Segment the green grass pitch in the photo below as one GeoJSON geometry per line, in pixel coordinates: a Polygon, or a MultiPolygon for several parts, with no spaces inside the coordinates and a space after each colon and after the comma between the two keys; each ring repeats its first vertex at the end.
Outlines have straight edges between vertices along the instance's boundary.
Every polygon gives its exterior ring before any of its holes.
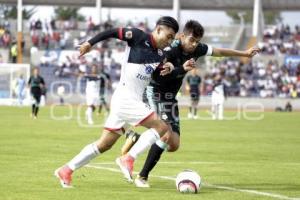
{"type": "MultiPolygon", "coordinates": [[[[255,117],[262,115],[262,120],[248,120],[242,115],[240,119],[220,121],[204,120],[185,120],[186,110],[182,108],[181,135],[181,146],[178,152],[163,154],[161,161],[153,171],[150,179],[151,189],[140,189],[124,181],[114,162],[115,158],[120,155],[120,149],[125,137],[121,137],[113,149],[100,156],[91,162],[89,166],[76,171],[73,177],[73,184],[75,188],[70,190],[62,189],[58,181],[53,175],[54,170],[69,160],[80,151],[82,147],[98,138],[102,129],[101,127],[90,128],[85,126],[83,116],[84,108],[80,109],[76,107],[45,107],[41,109],[39,118],[33,121],[29,116],[30,108],[8,107],[0,107],[0,200],[44,200],[61,199],[80,200],[84,199],[93,200],[117,199],[132,200],[164,199],[181,200],[191,199],[214,200],[284,199],[291,200],[300,198],[300,113],[278,113],[270,112],[249,114],[255,117]],[[200,193],[195,195],[185,195],[176,191],[175,182],[171,179],[184,169],[191,169],[196,171],[201,175],[203,183],[200,193]]],[[[145,152],[136,162],[135,171],[140,170],[147,154],[145,152]]],[[[232,117],[236,116],[236,112],[225,112],[225,115],[232,117]]],[[[103,116],[95,116],[99,125],[103,120],[103,116]]],[[[204,111],[200,111],[200,116],[208,116],[204,111]]]]}

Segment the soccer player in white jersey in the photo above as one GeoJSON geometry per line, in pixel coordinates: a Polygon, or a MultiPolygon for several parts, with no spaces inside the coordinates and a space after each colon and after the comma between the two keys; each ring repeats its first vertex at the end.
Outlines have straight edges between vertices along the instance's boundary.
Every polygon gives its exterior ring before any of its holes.
{"type": "Polygon", "coordinates": [[[139,140],[131,150],[133,153],[125,158],[118,159],[117,162],[128,180],[132,180],[133,163],[139,154],[149,147],[167,131],[169,127],[166,123],[162,121],[152,109],[144,103],[142,99],[143,93],[151,78],[152,72],[158,67],[166,68],[163,71],[171,72],[171,65],[161,64],[164,59],[164,55],[162,49],[172,42],[176,33],[179,28],[177,21],[173,17],[166,16],[160,18],[157,22],[154,30],[149,34],[135,28],[114,28],[100,33],[87,42],[83,43],[80,47],[80,54],[81,56],[90,51],[91,47],[98,42],[102,41],[109,38],[117,38],[127,42],[126,53],[122,66],[120,82],[112,97],[110,113],[106,121],[102,135],[98,140],[84,147],[80,153],[62,167],[56,170],[55,175],[59,178],[61,185],[65,188],[71,188],[72,173],[76,170],[85,165],[91,160],[110,149],[122,134],[128,125],[142,126],[148,128],[141,136],[139,140]]]}
{"type": "Polygon", "coordinates": [[[93,65],[92,70],[90,75],[85,75],[84,77],[86,80],[86,100],[87,106],[88,106],[85,114],[86,114],[87,121],[90,125],[94,124],[93,117],[93,112],[95,111],[96,107],[99,103],[99,85],[100,77],[97,73],[97,67],[93,65]]]}
{"type": "Polygon", "coordinates": [[[215,120],[223,120],[224,102],[226,95],[226,90],[225,85],[222,80],[222,76],[220,74],[216,74],[214,78],[214,83],[211,100],[212,102],[211,106],[212,115],[212,119],[215,120]]]}

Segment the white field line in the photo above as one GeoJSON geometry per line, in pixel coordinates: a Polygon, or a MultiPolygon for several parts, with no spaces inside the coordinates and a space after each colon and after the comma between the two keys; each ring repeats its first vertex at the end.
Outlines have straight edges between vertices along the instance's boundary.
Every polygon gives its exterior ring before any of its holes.
{"type": "MultiPolygon", "coordinates": [[[[201,184],[207,187],[219,189],[232,191],[245,193],[254,194],[260,196],[264,196],[271,197],[276,199],[287,200],[300,200],[300,198],[294,198],[278,194],[270,193],[266,192],[262,192],[254,190],[243,189],[239,189],[231,187],[215,185],[207,183],[205,183],[201,184]]],[[[122,173],[119,169],[115,168],[107,167],[100,166],[86,165],[86,167],[98,169],[105,170],[113,172],[122,173]]],[[[162,176],[150,175],[152,177],[175,181],[175,177],[166,176],[162,176]]],[[[137,174],[137,172],[134,172],[134,174],[137,174]]]]}
{"type": "MultiPolygon", "coordinates": [[[[203,161],[191,161],[187,162],[177,161],[161,161],[158,163],[163,164],[209,164],[207,165],[212,164],[212,165],[216,164],[222,164],[225,162],[219,162],[203,161]]],[[[102,162],[94,163],[94,162],[91,164],[100,165],[113,165],[116,163],[114,162],[102,162]]]]}

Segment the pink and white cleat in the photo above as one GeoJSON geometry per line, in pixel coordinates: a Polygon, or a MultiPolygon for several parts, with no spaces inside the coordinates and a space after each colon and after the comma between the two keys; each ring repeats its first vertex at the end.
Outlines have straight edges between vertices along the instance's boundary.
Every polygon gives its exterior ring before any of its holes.
{"type": "Polygon", "coordinates": [[[73,171],[67,166],[64,166],[55,170],[54,174],[60,181],[62,187],[65,188],[74,188],[71,186],[72,176],[73,171]]]}
{"type": "Polygon", "coordinates": [[[131,183],[133,182],[133,178],[132,178],[134,162],[134,158],[127,154],[125,155],[124,155],[116,159],[116,162],[119,167],[120,167],[121,171],[126,179],[127,179],[127,181],[131,183]]]}

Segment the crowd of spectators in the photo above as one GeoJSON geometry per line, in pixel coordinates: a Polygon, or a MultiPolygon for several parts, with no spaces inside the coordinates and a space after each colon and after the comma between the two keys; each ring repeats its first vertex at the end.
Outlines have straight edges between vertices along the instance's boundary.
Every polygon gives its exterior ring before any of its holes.
{"type": "Polygon", "coordinates": [[[284,25],[276,26],[274,25],[264,30],[263,42],[259,43],[259,47],[263,48],[262,49],[262,53],[270,55],[284,54],[289,55],[299,55],[300,53],[300,29],[299,24],[295,26],[294,30],[288,25],[284,25]]]}
{"type": "Polygon", "coordinates": [[[290,62],[281,66],[275,61],[270,60],[267,64],[261,61],[253,61],[248,64],[243,64],[239,61],[234,59],[226,59],[215,64],[212,68],[208,69],[204,77],[204,94],[210,94],[213,88],[213,77],[217,74],[222,74],[227,93],[230,96],[253,97],[260,97],[264,98],[269,97],[296,98],[300,98],[300,63],[294,64],[290,62]]]}
{"type": "Polygon", "coordinates": [[[39,49],[73,49],[77,46],[82,42],[87,40],[92,37],[96,34],[102,31],[118,26],[130,26],[139,28],[146,31],[150,31],[145,22],[133,23],[129,22],[125,24],[121,24],[117,21],[107,20],[102,23],[97,25],[91,18],[87,18],[89,19],[85,22],[80,23],[75,20],[61,21],[56,20],[46,21],[36,20],[30,21],[30,29],[31,41],[33,46],[39,49]]]}
{"type": "MultiPolygon", "coordinates": [[[[203,76],[203,95],[209,95],[213,88],[213,79],[216,74],[222,74],[225,86],[226,85],[228,96],[257,97],[289,97],[293,98],[300,97],[300,63],[296,64],[291,62],[280,65],[274,59],[266,63],[262,61],[253,61],[248,64],[242,64],[239,60],[233,59],[225,59],[214,64],[207,68],[203,76]]],[[[89,39],[99,32],[114,27],[123,26],[136,27],[150,33],[150,30],[146,23],[142,22],[120,24],[119,22],[109,20],[98,25],[93,22],[92,18],[88,18],[84,27],[79,28],[78,21],[74,20],[62,21],[52,20],[48,21],[32,20],[29,25],[32,46],[37,49],[57,49],[61,50],[68,49],[75,49],[80,43],[89,39]]],[[[55,77],[73,77],[74,74],[82,74],[87,73],[92,66],[96,65],[111,75],[113,82],[119,80],[120,72],[120,64],[112,58],[112,49],[116,50],[120,52],[124,51],[124,43],[117,40],[109,40],[96,44],[94,53],[88,58],[83,57],[79,59],[77,55],[67,55],[62,59],[54,52],[49,51],[47,55],[41,57],[41,67],[51,67],[55,77]]],[[[279,54],[290,55],[300,55],[300,27],[296,25],[293,30],[286,24],[281,26],[270,26],[264,32],[263,42],[258,44],[262,49],[262,54],[273,55],[279,54]]],[[[12,43],[14,39],[10,32],[10,27],[8,21],[0,25],[0,47],[9,47],[12,43]]]]}
{"type": "Polygon", "coordinates": [[[10,29],[10,25],[8,21],[4,21],[6,22],[0,24],[0,48],[9,48],[9,47],[14,39],[13,35],[11,33],[10,29]]]}

